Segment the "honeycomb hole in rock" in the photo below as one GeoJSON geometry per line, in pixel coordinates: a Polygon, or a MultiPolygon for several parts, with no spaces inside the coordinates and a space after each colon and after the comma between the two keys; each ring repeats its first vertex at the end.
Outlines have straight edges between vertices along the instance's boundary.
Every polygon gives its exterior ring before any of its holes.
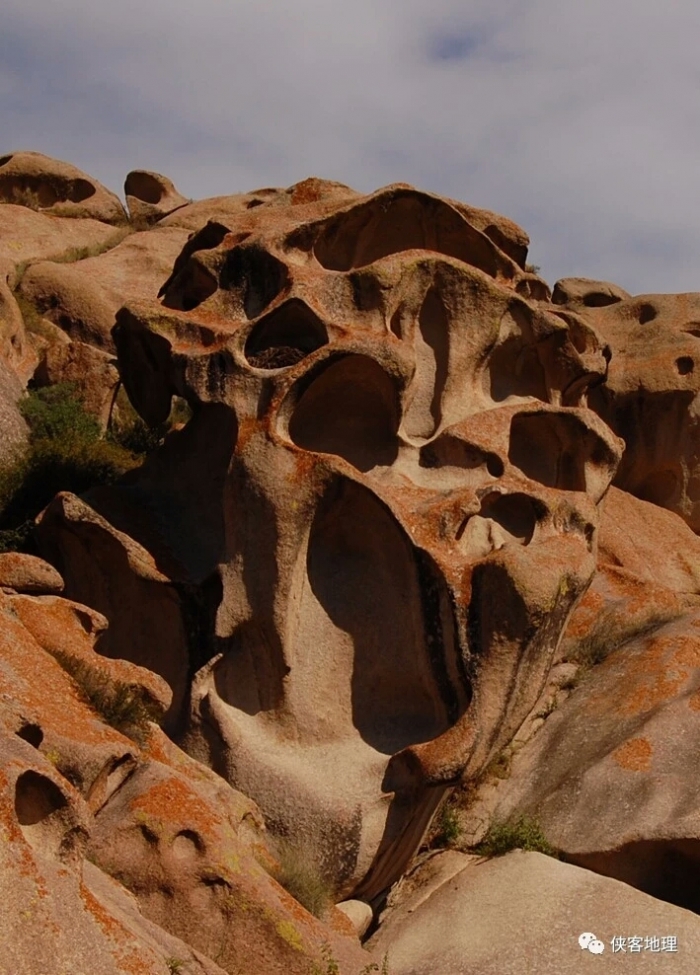
{"type": "Polygon", "coordinates": [[[585,307],[593,308],[604,307],[620,302],[622,300],[619,296],[604,292],[596,291],[586,292],[583,298],[583,303],[585,307]]]}
{"type": "Polygon", "coordinates": [[[576,415],[565,413],[538,413],[521,413],[514,416],[511,422],[509,452],[509,461],[529,478],[551,488],[567,491],[588,491],[601,495],[610,480],[616,460],[606,443],[576,415]]]}
{"type": "Polygon", "coordinates": [[[213,273],[193,256],[178,274],[164,295],[161,303],[166,307],[184,312],[192,311],[217,292],[218,286],[217,280],[213,273]]]}
{"type": "Polygon", "coordinates": [[[5,156],[0,157],[0,169],[6,165],[13,159],[13,154],[3,155],[5,156]]]}
{"type": "Polygon", "coordinates": [[[124,187],[125,195],[133,197],[145,203],[156,205],[161,201],[164,193],[163,187],[159,180],[149,173],[144,171],[132,171],[127,175],[124,187]]]}
{"type": "Polygon", "coordinates": [[[655,307],[647,302],[641,304],[638,310],[637,316],[640,324],[645,324],[652,321],[656,318],[658,313],[655,307]]]}
{"type": "Polygon", "coordinates": [[[179,832],[174,838],[172,844],[172,852],[176,859],[183,861],[189,861],[196,860],[203,855],[205,849],[205,845],[200,835],[192,830],[186,829],[179,832]]]}
{"type": "Polygon", "coordinates": [[[5,203],[32,206],[40,208],[49,208],[62,200],[52,185],[44,180],[34,177],[20,177],[8,175],[0,178],[0,200],[5,203]]]}
{"type": "Polygon", "coordinates": [[[34,723],[26,723],[16,733],[17,736],[31,745],[38,749],[43,741],[44,735],[43,731],[39,725],[34,723]]]}
{"type": "Polygon", "coordinates": [[[438,292],[435,288],[431,288],[427,293],[422,305],[417,326],[414,333],[414,348],[416,369],[412,384],[414,392],[404,420],[405,432],[411,437],[431,437],[441,422],[441,405],[448,374],[449,342],[449,323],[446,310],[438,292]]]}
{"type": "Polygon", "coordinates": [[[56,858],[65,846],[64,841],[67,833],[66,814],[69,810],[68,800],[59,787],[49,778],[32,770],[27,770],[18,777],[15,786],[15,812],[24,837],[39,854],[56,858]]]}
{"type": "Polygon", "coordinates": [[[513,303],[501,320],[499,341],[489,355],[486,376],[488,380],[490,397],[496,402],[502,402],[511,396],[532,397],[548,402],[549,396],[545,373],[532,338],[532,329],[528,311],[513,303]]]}
{"type": "Polygon", "coordinates": [[[346,271],[366,266],[390,255],[414,249],[434,251],[476,267],[493,277],[498,273],[495,245],[466,222],[462,216],[447,203],[412,190],[400,190],[375,197],[330,220],[321,233],[314,246],[314,256],[326,270],[346,271]]]}
{"type": "Polygon", "coordinates": [[[212,250],[219,246],[229,232],[228,228],[215,221],[208,221],[206,225],[189,238],[174,263],[172,273],[161,287],[157,297],[162,299],[165,306],[179,310],[183,310],[183,302],[192,300],[185,297],[191,275],[190,262],[193,255],[202,250],[212,250]]]}
{"type": "Polygon", "coordinates": [[[271,312],[255,324],[245,344],[245,354],[248,361],[254,367],[265,369],[275,369],[293,365],[305,357],[328,343],[328,334],[324,324],[305,303],[297,299],[293,299],[271,312]]]}
{"type": "Polygon", "coordinates": [[[125,390],[132,405],[147,423],[154,426],[165,422],[170,414],[173,390],[170,385],[169,374],[171,346],[167,339],[143,328],[130,312],[124,308],[117,313],[117,322],[112,332],[117,350],[120,372],[122,376],[125,390]]]}
{"type": "Polygon", "coordinates": [[[408,538],[385,505],[363,486],[343,479],[328,488],[311,524],[306,563],[308,584],[302,586],[293,637],[299,682],[312,699],[300,698],[300,724],[316,722],[322,714],[338,729],[345,727],[349,717],[364,741],[384,754],[392,754],[410,744],[431,740],[448,728],[449,722],[430,658],[443,652],[438,622],[428,611],[430,607],[415,553],[408,538]],[[340,688],[348,688],[349,694],[338,694],[340,688]]]}
{"type": "MultiPolygon", "coordinates": [[[[538,521],[545,515],[545,508],[527,495],[519,493],[505,495],[497,492],[491,492],[482,499],[479,515],[483,518],[496,522],[515,540],[525,545],[529,544],[534,534],[538,521]]],[[[457,540],[461,539],[468,524],[467,520],[461,525],[457,535],[457,540]]]]}
{"type": "Polygon", "coordinates": [[[315,373],[297,401],[289,425],[289,434],[295,444],[306,450],[339,455],[361,471],[367,471],[377,466],[390,466],[397,458],[398,396],[392,380],[376,361],[364,355],[352,354],[328,361],[315,373]]]}
{"type": "Polygon", "coordinates": [[[449,467],[472,470],[483,468],[493,477],[501,477],[504,472],[504,464],[498,456],[449,433],[444,433],[433,442],[424,446],[420,451],[419,460],[420,466],[428,468],[436,468],[449,467]]]}
{"type": "Polygon", "coordinates": [[[242,293],[243,305],[246,317],[251,320],[256,318],[279,296],[289,283],[289,273],[287,267],[279,260],[259,245],[238,246],[228,251],[220,275],[220,285],[223,290],[242,293]]]}
{"type": "Polygon", "coordinates": [[[676,359],[675,365],[677,370],[680,375],[690,375],[694,370],[694,360],[688,356],[683,356],[676,359]]]}
{"type": "Polygon", "coordinates": [[[90,181],[80,178],[69,181],[67,188],[66,197],[67,201],[75,203],[79,203],[84,201],[96,194],[96,188],[90,181]]]}

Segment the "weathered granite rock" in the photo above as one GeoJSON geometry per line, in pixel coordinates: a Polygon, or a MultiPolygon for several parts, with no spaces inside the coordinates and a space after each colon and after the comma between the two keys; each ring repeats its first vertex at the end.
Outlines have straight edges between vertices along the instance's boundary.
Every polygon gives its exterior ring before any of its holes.
{"type": "Polygon", "coordinates": [[[133,170],[127,175],[124,186],[125,195],[131,219],[139,225],[152,224],[190,202],[177,191],[171,180],[160,174],[144,170],[133,170]]]}
{"type": "Polygon", "coordinates": [[[60,598],[0,594],[0,821],[3,907],[0,923],[4,970],[23,975],[44,975],[49,971],[93,971],[103,975],[173,975],[173,964],[199,975],[259,975],[260,971],[306,975],[327,941],[344,975],[355,975],[368,960],[354,937],[343,936],[307,913],[266,872],[259,862],[269,862],[262,819],[256,805],[175,747],[147,717],[162,716],[168,702],[167,689],[158,677],[127,662],[107,660],[95,652],[106,622],[95,611],[60,598]]]}
{"type": "MultiPolygon", "coordinates": [[[[126,391],[135,407],[152,424],[166,419],[174,393],[194,408],[194,418],[143,469],[115,487],[85,498],[99,517],[144,547],[174,584],[187,580],[215,595],[216,619],[202,622],[192,700],[186,747],[258,801],[276,829],[311,842],[338,895],[375,899],[403,872],[446,788],[461,776],[475,777],[514,735],[542,691],[564,624],[594,572],[598,507],[616,467],[622,445],[582,402],[589,384],[603,378],[607,363],[594,333],[582,326],[576,331],[519,292],[526,237],[509,222],[397,184],[364,198],[337,184],[309,180],[256,205],[217,215],[189,238],[161,289],[161,308],[135,301],[118,313],[114,336],[126,391]]],[[[130,588],[128,560],[119,586],[98,550],[90,550],[91,570],[66,540],[82,533],[93,516],[70,514],[65,507],[42,523],[42,537],[65,576],[68,594],[91,604],[94,579],[110,577],[114,607],[130,588]]],[[[176,226],[191,218],[195,203],[166,218],[158,227],[176,226]]],[[[151,650],[165,659],[170,649],[162,639],[151,650]]]]}
{"type": "Polygon", "coordinates": [[[126,220],[126,214],[117,196],[91,177],[72,165],[35,152],[21,151],[0,156],[0,203],[23,206],[48,213],[52,215],[95,219],[108,224],[123,224],[126,220]]]}
{"type": "Polygon", "coordinates": [[[16,552],[0,553],[0,587],[14,590],[21,593],[42,594],[57,594],[62,592],[64,588],[63,580],[55,568],[44,560],[31,555],[16,552]]]}
{"type": "Polygon", "coordinates": [[[129,234],[104,252],[72,262],[37,261],[27,269],[22,279],[20,294],[64,330],[74,341],[87,342],[97,348],[114,353],[111,333],[116,313],[126,300],[150,301],[157,308],[156,298],[159,287],[167,276],[188,235],[182,229],[156,229],[129,234]]]}
{"type": "Polygon", "coordinates": [[[515,851],[501,858],[474,864],[473,858],[464,857],[461,871],[451,864],[442,883],[435,888],[430,880],[424,893],[420,888],[420,878],[413,878],[418,885],[402,905],[401,898],[369,943],[378,963],[387,952],[392,975],[472,975],[521,975],[524,971],[576,975],[627,968],[648,975],[655,975],[666,968],[689,975],[695,972],[700,944],[700,919],[693,913],[658,901],[619,882],[540,854],[515,851]],[[596,954],[579,944],[579,937],[587,932],[603,945],[602,953],[596,954]],[[619,939],[614,953],[612,943],[614,938],[619,939]],[[652,939],[645,949],[645,938],[652,939]]]}
{"type": "Polygon", "coordinates": [[[17,377],[0,358],[0,469],[9,465],[21,452],[28,442],[28,427],[17,405],[22,393],[22,387],[17,377]]]}
{"type": "Polygon", "coordinates": [[[570,309],[591,327],[608,349],[609,365],[605,382],[591,390],[589,404],[625,442],[626,449],[615,479],[616,485],[638,497],[678,513],[694,531],[700,531],[700,459],[697,412],[698,394],[700,390],[700,369],[696,368],[700,333],[700,294],[628,296],[619,289],[590,282],[592,290],[580,300],[574,289],[554,289],[564,315],[570,309]]]}

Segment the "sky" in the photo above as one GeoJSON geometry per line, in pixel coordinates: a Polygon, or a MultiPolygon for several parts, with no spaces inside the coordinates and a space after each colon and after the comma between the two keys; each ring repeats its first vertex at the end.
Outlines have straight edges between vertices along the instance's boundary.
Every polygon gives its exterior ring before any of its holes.
{"type": "Polygon", "coordinates": [[[395,181],[503,213],[524,227],[531,239],[530,257],[551,285],[560,277],[583,276],[615,282],[632,293],[700,291],[700,4],[695,0],[297,0],[3,0],[0,39],[0,155],[27,148],[71,162],[120,194],[129,169],[151,169],[169,176],[185,196],[195,198],[291,184],[312,175],[342,181],[365,193],[395,181]]]}

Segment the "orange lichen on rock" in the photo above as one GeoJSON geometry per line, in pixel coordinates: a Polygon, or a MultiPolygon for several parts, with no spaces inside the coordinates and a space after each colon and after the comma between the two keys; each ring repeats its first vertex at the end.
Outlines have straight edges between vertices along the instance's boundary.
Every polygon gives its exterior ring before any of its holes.
{"type": "Polygon", "coordinates": [[[613,758],[621,768],[632,771],[649,771],[653,749],[651,743],[645,738],[634,738],[625,742],[612,753],[613,758]]]}

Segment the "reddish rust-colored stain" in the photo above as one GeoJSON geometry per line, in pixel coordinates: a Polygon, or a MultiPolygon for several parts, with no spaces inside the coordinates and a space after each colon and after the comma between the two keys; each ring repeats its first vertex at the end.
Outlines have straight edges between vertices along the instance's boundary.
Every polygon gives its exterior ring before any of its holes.
{"type": "Polygon", "coordinates": [[[653,749],[651,743],[645,738],[641,737],[626,741],[613,752],[612,757],[620,767],[630,771],[649,771],[653,749]]]}

